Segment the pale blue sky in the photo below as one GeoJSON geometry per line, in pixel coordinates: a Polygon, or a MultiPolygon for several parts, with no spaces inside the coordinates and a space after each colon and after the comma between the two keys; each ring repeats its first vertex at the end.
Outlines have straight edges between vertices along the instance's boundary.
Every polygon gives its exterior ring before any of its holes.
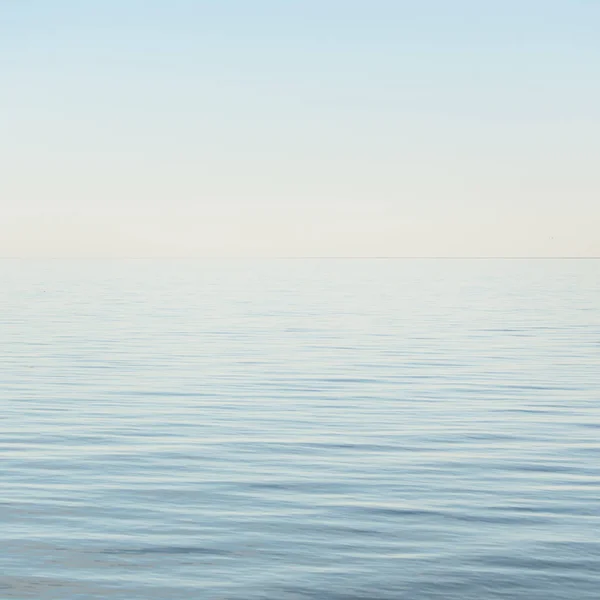
{"type": "Polygon", "coordinates": [[[600,255],[600,5],[597,0],[464,0],[374,1],[302,0],[0,0],[1,158],[0,199],[0,256],[203,256],[560,255],[581,256],[600,255]]]}

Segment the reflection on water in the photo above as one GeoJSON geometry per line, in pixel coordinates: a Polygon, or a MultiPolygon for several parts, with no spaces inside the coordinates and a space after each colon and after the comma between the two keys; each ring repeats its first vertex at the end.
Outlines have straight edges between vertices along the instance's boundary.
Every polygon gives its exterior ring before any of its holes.
{"type": "Polygon", "coordinates": [[[1,498],[0,599],[234,600],[492,600],[597,600],[600,587],[600,261],[553,260],[23,261],[0,261],[0,393],[2,494],[1,498]]]}

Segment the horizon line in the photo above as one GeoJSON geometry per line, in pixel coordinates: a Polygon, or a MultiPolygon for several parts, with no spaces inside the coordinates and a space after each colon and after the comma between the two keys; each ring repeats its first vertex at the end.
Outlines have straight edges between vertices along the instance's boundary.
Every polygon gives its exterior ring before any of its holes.
{"type": "Polygon", "coordinates": [[[0,256],[0,260],[599,260],[600,256],[0,256]]]}

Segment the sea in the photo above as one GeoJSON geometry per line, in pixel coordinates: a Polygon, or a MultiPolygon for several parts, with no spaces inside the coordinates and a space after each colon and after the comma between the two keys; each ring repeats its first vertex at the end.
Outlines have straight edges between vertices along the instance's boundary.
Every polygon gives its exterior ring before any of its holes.
{"type": "Polygon", "coordinates": [[[286,259],[60,260],[0,260],[0,600],[598,600],[600,596],[600,259],[286,259]]]}

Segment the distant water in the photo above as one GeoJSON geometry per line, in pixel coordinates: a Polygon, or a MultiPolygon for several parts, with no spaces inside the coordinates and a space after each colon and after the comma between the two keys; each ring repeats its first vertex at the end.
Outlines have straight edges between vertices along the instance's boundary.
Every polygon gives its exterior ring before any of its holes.
{"type": "Polygon", "coordinates": [[[0,260],[0,598],[47,600],[598,600],[600,596],[600,260],[383,260],[27,261],[0,260]]]}

